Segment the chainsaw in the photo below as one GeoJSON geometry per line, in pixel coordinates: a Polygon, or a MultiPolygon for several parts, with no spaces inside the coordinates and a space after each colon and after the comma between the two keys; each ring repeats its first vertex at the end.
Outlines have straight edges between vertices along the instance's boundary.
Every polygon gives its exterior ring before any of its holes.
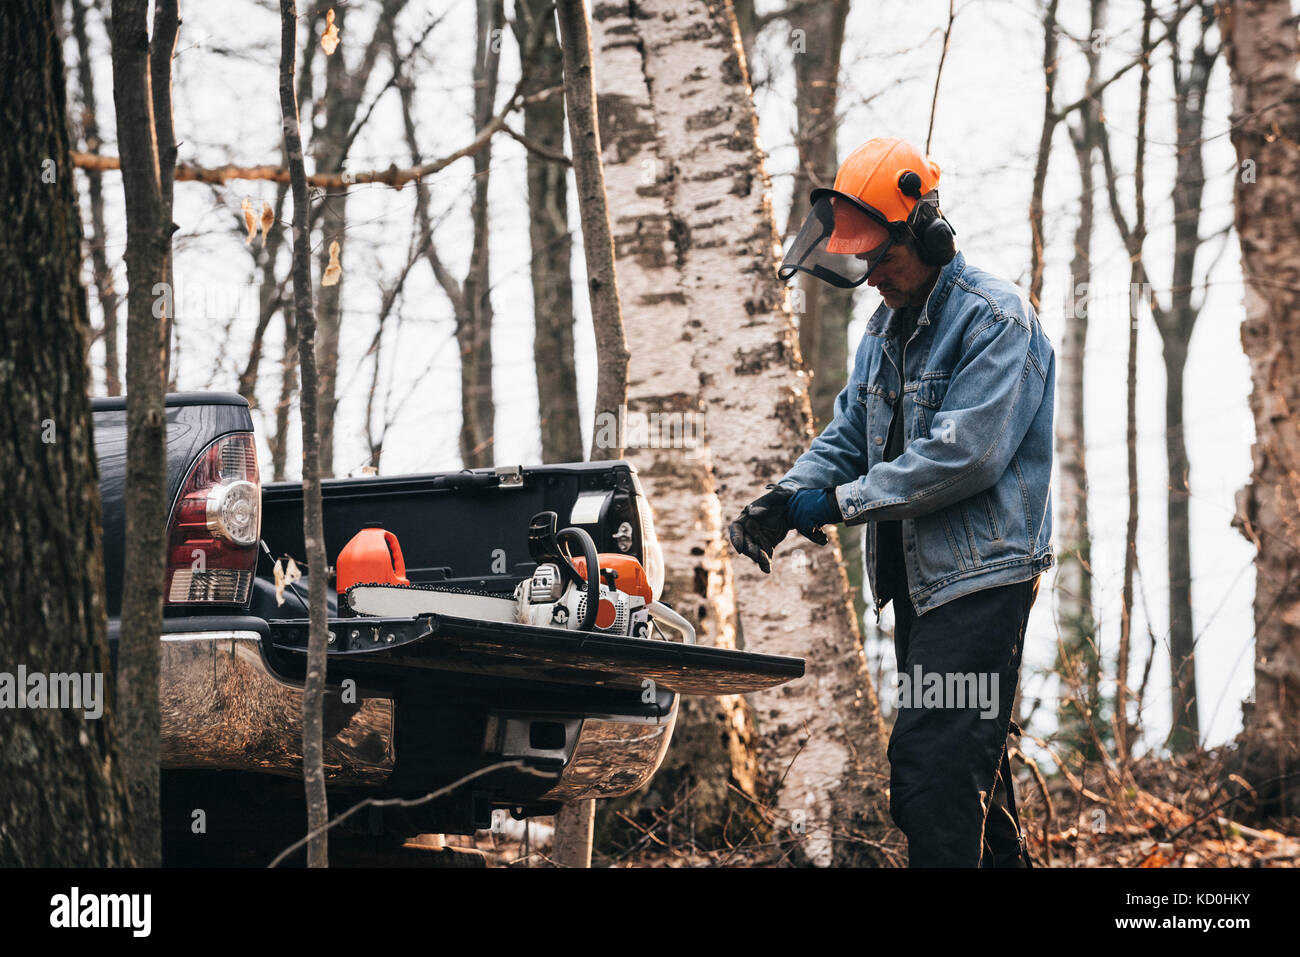
{"type": "Polygon", "coordinates": [[[635,557],[618,553],[597,553],[591,535],[577,526],[556,531],[557,514],[547,510],[532,517],[528,532],[529,554],[537,565],[531,576],[519,582],[512,597],[453,585],[409,584],[395,536],[380,529],[365,529],[341,552],[337,562],[339,592],[345,592],[347,604],[356,615],[380,617],[413,617],[430,613],[468,619],[505,622],[639,638],[663,637],[656,627],[659,623],[675,630],[689,643],[695,642],[693,626],[667,606],[656,600],[643,567],[635,557]]]}

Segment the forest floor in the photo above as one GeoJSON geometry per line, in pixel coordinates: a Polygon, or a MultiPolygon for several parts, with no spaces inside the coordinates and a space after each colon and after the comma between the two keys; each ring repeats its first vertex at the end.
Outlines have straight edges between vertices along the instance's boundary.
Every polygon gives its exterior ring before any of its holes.
{"type": "MultiPolygon", "coordinates": [[[[1017,783],[1021,819],[1035,863],[1050,867],[1300,867],[1300,816],[1266,816],[1251,802],[1247,783],[1223,770],[1224,752],[1204,752],[1189,757],[1137,759],[1123,782],[1116,776],[1107,778],[1098,765],[1081,777],[1059,772],[1049,777],[1028,775],[1017,783]]],[[[798,841],[790,839],[718,849],[699,848],[683,837],[687,830],[666,815],[640,826],[641,839],[624,848],[595,847],[592,865],[599,867],[717,867],[792,866],[798,841]]],[[[552,818],[532,818],[528,822],[508,821],[495,832],[483,831],[472,837],[447,837],[449,846],[475,847],[485,855],[489,867],[551,867],[552,818]]],[[[901,838],[893,857],[901,864],[901,838]]]]}
{"type": "Polygon", "coordinates": [[[1098,769],[1083,778],[1058,773],[1045,781],[1051,809],[1049,816],[1040,778],[1017,786],[1022,806],[1021,815],[1034,859],[1052,867],[1300,867],[1300,814],[1283,814],[1257,806],[1247,782],[1224,768],[1231,751],[1222,749],[1171,758],[1140,758],[1131,765],[1128,778],[1122,781],[1098,769]]]}

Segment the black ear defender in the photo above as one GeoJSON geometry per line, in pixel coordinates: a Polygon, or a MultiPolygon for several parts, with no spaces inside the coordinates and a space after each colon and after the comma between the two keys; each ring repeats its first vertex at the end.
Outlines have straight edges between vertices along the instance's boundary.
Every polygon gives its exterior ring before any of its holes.
{"type": "Polygon", "coordinates": [[[918,258],[927,265],[944,266],[956,256],[955,231],[943,216],[938,207],[938,194],[935,190],[923,198],[921,192],[922,182],[918,173],[908,170],[899,176],[898,187],[904,195],[917,200],[906,224],[915,242],[918,258]]]}

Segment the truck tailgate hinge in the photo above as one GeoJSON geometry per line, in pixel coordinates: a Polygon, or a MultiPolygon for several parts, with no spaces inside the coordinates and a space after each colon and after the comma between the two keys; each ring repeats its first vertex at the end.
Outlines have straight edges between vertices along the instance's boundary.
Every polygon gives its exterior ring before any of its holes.
{"type": "Polygon", "coordinates": [[[499,480],[499,487],[504,488],[514,488],[523,486],[523,475],[521,465],[512,466],[496,467],[494,471],[499,480]]]}

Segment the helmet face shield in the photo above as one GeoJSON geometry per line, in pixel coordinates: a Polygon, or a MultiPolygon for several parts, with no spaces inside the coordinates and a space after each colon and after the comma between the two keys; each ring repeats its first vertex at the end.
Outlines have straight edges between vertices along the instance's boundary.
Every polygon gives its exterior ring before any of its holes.
{"type": "Polygon", "coordinates": [[[777,272],[781,281],[788,281],[796,271],[802,271],[840,288],[854,288],[864,282],[896,240],[896,231],[880,213],[856,198],[833,190],[820,189],[813,192],[811,209],[777,272]]]}

